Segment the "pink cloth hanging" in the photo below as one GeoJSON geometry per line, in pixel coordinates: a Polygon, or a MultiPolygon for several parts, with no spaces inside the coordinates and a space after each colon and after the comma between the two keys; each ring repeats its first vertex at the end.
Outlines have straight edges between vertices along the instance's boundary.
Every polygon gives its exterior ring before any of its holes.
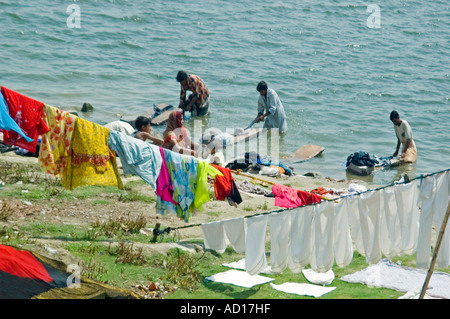
{"type": "Polygon", "coordinates": [[[174,205],[178,205],[178,203],[173,200],[173,190],[170,175],[167,166],[166,162],[163,148],[159,147],[162,159],[162,163],[160,171],[158,178],[156,182],[156,193],[163,201],[167,201],[173,203],[174,205]]]}
{"type": "Polygon", "coordinates": [[[314,203],[320,203],[322,198],[318,195],[303,191],[297,190],[287,186],[278,184],[274,184],[272,187],[272,191],[275,197],[275,206],[288,208],[292,208],[306,205],[314,203]]]}

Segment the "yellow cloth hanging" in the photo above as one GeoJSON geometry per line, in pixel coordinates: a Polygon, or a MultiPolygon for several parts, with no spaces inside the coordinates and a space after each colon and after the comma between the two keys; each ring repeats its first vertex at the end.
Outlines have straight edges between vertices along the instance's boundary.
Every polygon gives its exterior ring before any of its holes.
{"type": "Polygon", "coordinates": [[[197,182],[197,186],[195,191],[194,208],[198,210],[202,210],[202,205],[210,200],[208,188],[208,176],[215,178],[216,175],[223,176],[223,174],[219,170],[215,168],[207,162],[200,160],[198,162],[197,182]]]}
{"type": "Polygon", "coordinates": [[[44,109],[42,118],[50,129],[51,130],[41,136],[41,143],[38,157],[38,161],[43,171],[49,174],[62,177],[67,165],[67,158],[71,153],[70,146],[76,118],[76,116],[52,106],[48,105],[44,105],[44,109]]]}
{"type": "Polygon", "coordinates": [[[64,187],[71,190],[76,187],[91,185],[112,186],[116,186],[121,190],[123,186],[118,170],[115,156],[108,147],[109,129],[100,125],[77,117],[75,123],[71,146],[72,154],[69,158],[67,168],[64,173],[63,180],[64,187]]]}

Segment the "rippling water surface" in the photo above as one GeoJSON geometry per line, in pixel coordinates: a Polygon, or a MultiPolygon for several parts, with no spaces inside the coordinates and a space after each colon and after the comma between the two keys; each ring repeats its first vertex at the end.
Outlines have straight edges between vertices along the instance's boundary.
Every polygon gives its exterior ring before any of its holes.
{"type": "MultiPolygon", "coordinates": [[[[316,171],[336,179],[348,178],[344,164],[348,155],[361,150],[377,156],[390,156],[395,150],[396,140],[389,114],[394,108],[411,124],[418,151],[418,161],[415,165],[378,171],[368,180],[376,184],[388,184],[406,170],[412,177],[449,168],[450,150],[449,130],[450,126],[450,5],[448,1],[385,1],[378,3],[380,27],[374,27],[372,18],[378,12],[369,10],[369,3],[364,1],[273,1],[267,4],[250,1],[145,1],[141,0],[79,1],[5,1],[0,1],[1,26],[0,43],[2,61],[0,65],[0,84],[54,106],[80,108],[85,101],[91,103],[96,111],[81,116],[101,124],[117,119],[122,115],[138,115],[157,103],[177,104],[179,91],[175,76],[180,68],[203,77],[211,92],[211,116],[202,120],[203,128],[214,127],[224,131],[228,128],[247,126],[255,116],[258,93],[255,86],[262,78],[280,95],[288,117],[288,132],[279,145],[281,155],[289,155],[304,144],[317,144],[326,148],[322,156],[295,166],[297,173],[316,171]],[[78,13],[71,8],[79,9],[80,21],[72,19],[78,13]]],[[[195,121],[187,120],[185,125],[193,131],[195,121]]]]}

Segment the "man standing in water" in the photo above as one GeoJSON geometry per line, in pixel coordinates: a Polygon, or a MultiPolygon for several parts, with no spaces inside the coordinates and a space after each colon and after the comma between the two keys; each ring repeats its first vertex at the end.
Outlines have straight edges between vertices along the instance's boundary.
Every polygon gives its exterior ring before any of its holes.
{"type": "Polygon", "coordinates": [[[395,131],[397,138],[397,144],[395,153],[393,155],[395,158],[398,154],[400,149],[400,145],[402,145],[402,150],[400,156],[405,163],[415,163],[417,159],[417,151],[416,146],[414,142],[411,128],[409,124],[406,120],[401,120],[398,112],[394,110],[390,115],[390,120],[393,122],[395,131]]]}
{"type": "Polygon", "coordinates": [[[203,116],[209,114],[209,91],[204,81],[198,76],[193,74],[189,74],[184,71],[179,71],[177,75],[176,79],[180,84],[180,99],[179,108],[183,109],[183,113],[188,110],[194,116],[203,116]],[[186,91],[188,90],[192,92],[187,99],[186,97],[186,91]]]}
{"type": "Polygon", "coordinates": [[[287,129],[287,125],[285,111],[278,95],[273,89],[269,88],[265,81],[260,81],[257,86],[257,90],[260,94],[257,105],[257,111],[258,113],[254,123],[264,121],[264,128],[271,129],[278,128],[280,134],[286,133],[287,129]]]}

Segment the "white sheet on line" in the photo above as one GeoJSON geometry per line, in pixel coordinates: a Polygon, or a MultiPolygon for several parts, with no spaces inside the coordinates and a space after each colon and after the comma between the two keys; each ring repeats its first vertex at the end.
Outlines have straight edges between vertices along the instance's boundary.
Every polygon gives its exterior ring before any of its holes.
{"type": "Polygon", "coordinates": [[[205,249],[209,249],[222,253],[226,250],[227,244],[226,238],[224,232],[223,221],[217,221],[213,222],[202,224],[202,229],[205,249]]]}
{"type": "Polygon", "coordinates": [[[290,238],[290,211],[282,211],[284,212],[270,214],[269,217],[270,233],[271,241],[270,262],[272,270],[276,272],[281,272],[287,267],[288,263],[289,256],[290,238]]]}
{"type": "Polygon", "coordinates": [[[397,184],[393,186],[397,203],[397,213],[399,217],[402,243],[402,249],[401,253],[406,254],[411,254],[415,252],[417,248],[417,244],[419,224],[419,208],[417,204],[418,200],[419,190],[417,180],[412,180],[411,182],[404,184],[397,184]]]}
{"type": "Polygon", "coordinates": [[[245,247],[246,225],[246,220],[243,216],[238,218],[235,218],[223,221],[224,232],[226,239],[227,244],[229,244],[236,252],[241,253],[245,252],[245,247]]]}
{"type": "MultiPolygon", "coordinates": [[[[437,233],[439,233],[441,229],[442,223],[444,219],[448,204],[450,200],[450,189],[448,188],[449,171],[440,173],[436,177],[436,187],[434,195],[433,208],[432,210],[434,226],[435,226],[437,233]]],[[[446,267],[450,266],[450,223],[448,223],[443,236],[437,259],[437,265],[440,267],[446,267]]]]}
{"type": "Polygon", "coordinates": [[[350,264],[353,257],[353,242],[351,237],[349,221],[349,205],[348,207],[349,198],[345,197],[335,204],[334,234],[334,249],[335,263],[340,267],[344,267],[350,264]]]}
{"type": "Polygon", "coordinates": [[[312,248],[312,229],[315,210],[318,205],[310,205],[290,210],[291,223],[290,232],[290,250],[288,264],[289,269],[294,273],[298,273],[302,271],[302,269],[310,263],[312,248]]]}
{"type": "Polygon", "coordinates": [[[395,199],[395,191],[393,187],[389,187],[380,190],[382,200],[381,229],[385,235],[382,236],[381,243],[382,251],[383,255],[390,259],[394,257],[402,254],[401,234],[399,217],[397,213],[397,202],[395,199]]]}
{"type": "Polygon", "coordinates": [[[361,194],[358,198],[359,218],[363,241],[364,251],[364,255],[368,264],[375,264],[381,260],[381,250],[380,241],[381,235],[380,230],[381,200],[379,191],[368,191],[368,192],[361,194]]]}
{"type": "Polygon", "coordinates": [[[247,224],[246,242],[245,253],[245,268],[247,273],[251,275],[255,275],[259,273],[267,268],[267,261],[265,253],[265,249],[266,235],[268,215],[261,215],[249,218],[248,217],[247,224]]]}
{"type": "Polygon", "coordinates": [[[311,258],[311,262],[310,264],[312,269],[319,272],[325,272],[329,270],[334,263],[334,244],[333,246],[334,239],[333,235],[334,223],[334,201],[327,201],[319,203],[313,222],[313,242],[311,258]]]}
{"type": "Polygon", "coordinates": [[[219,253],[223,253],[229,244],[236,252],[241,253],[245,252],[245,236],[246,232],[245,225],[245,217],[240,217],[231,219],[206,223],[202,224],[202,229],[204,241],[205,249],[213,250],[219,253]]]}

